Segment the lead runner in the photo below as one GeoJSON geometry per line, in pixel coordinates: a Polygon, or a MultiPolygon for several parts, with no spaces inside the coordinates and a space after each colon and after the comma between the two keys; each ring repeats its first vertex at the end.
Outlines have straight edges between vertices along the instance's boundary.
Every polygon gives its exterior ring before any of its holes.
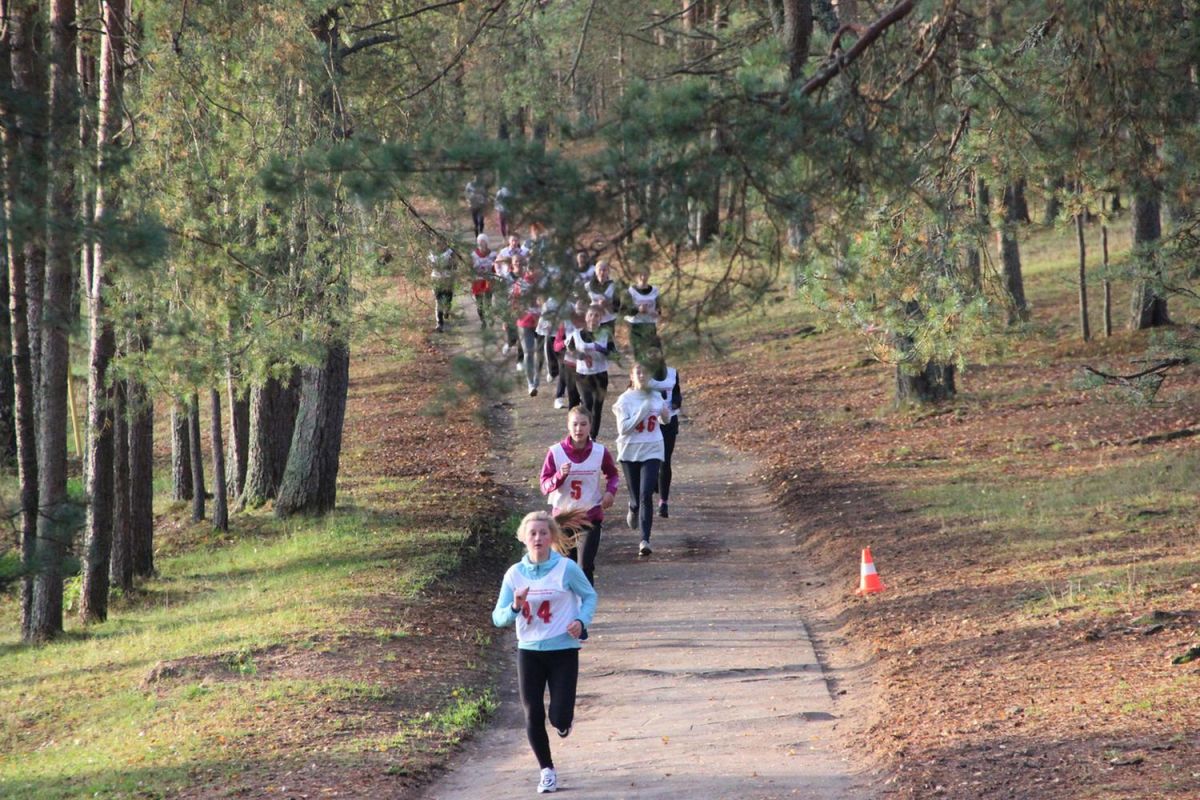
{"type": "Polygon", "coordinates": [[[526,547],[526,555],[506,572],[493,614],[494,625],[504,627],[516,623],[518,643],[517,677],[520,695],[525,714],[527,737],[541,769],[537,793],[557,792],[558,782],[545,725],[547,714],[543,698],[548,686],[550,696],[549,719],[560,737],[566,737],[572,730],[579,666],[579,649],[596,607],[597,595],[577,564],[563,555],[570,545],[569,539],[547,511],[537,511],[525,515],[516,536],[526,547]]]}

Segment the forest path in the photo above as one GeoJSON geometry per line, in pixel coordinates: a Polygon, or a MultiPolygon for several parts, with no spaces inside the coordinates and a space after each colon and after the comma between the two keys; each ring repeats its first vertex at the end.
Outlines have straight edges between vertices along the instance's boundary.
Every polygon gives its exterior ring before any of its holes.
{"type": "MultiPolygon", "coordinates": [[[[655,518],[652,557],[637,558],[638,536],[624,525],[625,486],[606,521],[596,566],[599,609],[582,652],[575,729],[567,740],[550,735],[561,791],[593,798],[690,798],[694,800],[800,798],[820,799],[859,796],[850,769],[832,744],[837,714],[803,617],[796,587],[803,585],[782,522],[745,459],[722,449],[684,418],[676,450],[670,519],[655,518]]],[[[427,800],[501,800],[533,796],[539,774],[526,738],[520,704],[516,694],[515,651],[500,682],[501,706],[492,724],[463,749],[450,770],[425,791],[427,800]]],[[[531,511],[544,506],[536,481],[547,446],[565,435],[565,412],[552,407],[553,389],[544,387],[536,398],[515,390],[509,399],[509,423],[498,437],[497,480],[513,489],[531,511]]],[[[612,442],[611,403],[627,383],[624,373],[614,373],[600,441],[612,442]]]]}

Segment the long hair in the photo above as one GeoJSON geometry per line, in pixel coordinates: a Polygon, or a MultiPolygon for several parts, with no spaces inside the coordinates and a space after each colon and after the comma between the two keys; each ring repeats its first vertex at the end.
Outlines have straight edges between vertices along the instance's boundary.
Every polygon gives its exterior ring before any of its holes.
{"type": "Polygon", "coordinates": [[[587,523],[586,511],[578,509],[561,512],[556,516],[545,510],[530,512],[524,516],[517,530],[517,537],[523,544],[529,528],[535,521],[546,522],[551,534],[551,548],[564,556],[576,547],[578,533],[587,523]]]}

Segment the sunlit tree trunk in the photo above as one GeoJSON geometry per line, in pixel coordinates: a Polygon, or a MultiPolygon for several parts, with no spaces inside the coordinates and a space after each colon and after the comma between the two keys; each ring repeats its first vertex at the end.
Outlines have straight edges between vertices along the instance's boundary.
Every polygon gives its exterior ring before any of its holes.
{"type": "Polygon", "coordinates": [[[997,235],[999,244],[1001,271],[1003,285],[1009,300],[1009,323],[1027,319],[1028,309],[1023,284],[1022,268],[1019,244],[1017,237],[1018,226],[1022,220],[1020,207],[1018,185],[1014,183],[1007,186],[1004,191],[1002,203],[1003,211],[1003,220],[997,235]]]}
{"type": "Polygon", "coordinates": [[[213,524],[218,529],[223,531],[228,530],[228,503],[225,460],[221,417],[222,415],[220,392],[215,388],[210,390],[210,404],[211,412],[210,429],[211,433],[214,482],[213,524]]]}

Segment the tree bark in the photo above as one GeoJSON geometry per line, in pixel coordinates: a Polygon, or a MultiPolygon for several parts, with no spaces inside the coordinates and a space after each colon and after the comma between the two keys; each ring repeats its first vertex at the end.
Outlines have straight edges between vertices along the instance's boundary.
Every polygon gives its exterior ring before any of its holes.
{"type": "Polygon", "coordinates": [[[1086,341],[1090,341],[1090,327],[1088,309],[1088,300],[1086,270],[1086,249],[1084,227],[1084,212],[1075,213],[1075,223],[1079,262],[1078,270],[1080,327],[1082,339],[1086,341]]]}
{"type": "Polygon", "coordinates": [[[1105,200],[1102,195],[1101,202],[1101,238],[1103,286],[1103,315],[1104,334],[1107,339],[1112,336],[1112,298],[1109,254],[1107,217],[1104,213],[1105,200]]]}
{"type": "Polygon", "coordinates": [[[113,586],[127,593],[132,592],[135,569],[131,500],[133,481],[130,466],[128,385],[120,380],[114,387],[113,402],[114,445],[112,490],[114,499],[112,512],[113,540],[110,566],[113,586]]]}
{"type": "Polygon", "coordinates": [[[213,523],[216,528],[223,531],[228,531],[228,500],[225,476],[226,471],[221,416],[222,412],[221,407],[220,392],[214,388],[210,390],[212,453],[214,477],[214,490],[213,523]]]}
{"type": "Polygon", "coordinates": [[[251,394],[250,445],[247,468],[247,480],[241,496],[242,506],[255,508],[276,497],[287,463],[299,404],[300,382],[300,371],[294,369],[287,384],[273,378],[253,389],[251,394]]]}
{"type": "Polygon", "coordinates": [[[189,450],[192,478],[192,521],[202,521],[205,517],[205,505],[206,495],[203,470],[201,430],[199,410],[199,398],[197,393],[193,393],[189,400],[188,411],[189,450]]]}
{"type": "Polygon", "coordinates": [[[1157,264],[1159,246],[1161,238],[1161,203],[1159,190],[1147,181],[1147,185],[1139,188],[1134,194],[1132,208],[1134,256],[1138,264],[1141,275],[1132,292],[1129,330],[1141,330],[1170,324],[1166,299],[1157,293],[1157,283],[1162,274],[1157,264]]]}
{"type": "Polygon", "coordinates": [[[348,384],[349,356],[348,344],[335,342],[329,345],[323,364],[303,369],[299,406],[287,464],[275,505],[275,513],[281,517],[297,514],[323,514],[333,509],[336,501],[336,487],[348,384]]]}
{"type": "MultiPolygon", "coordinates": [[[[85,248],[83,276],[89,314],[88,438],[85,471],[89,501],[85,532],[85,561],[79,617],[84,623],[106,620],[113,521],[113,440],[112,393],[108,379],[108,368],[115,352],[115,339],[105,299],[111,283],[108,255],[101,240],[85,248]]],[[[95,225],[100,226],[118,199],[112,187],[114,170],[110,153],[116,146],[121,99],[121,67],[124,57],[125,0],[102,0],[103,20],[100,49],[98,104],[95,135],[98,167],[93,213],[95,225]]],[[[81,115],[81,142],[86,146],[88,115],[81,115]]],[[[86,59],[81,55],[78,63],[83,65],[86,59]]]]}
{"type": "Polygon", "coordinates": [[[920,372],[910,373],[900,366],[896,366],[896,389],[895,394],[897,406],[912,405],[923,405],[947,400],[956,394],[955,376],[956,372],[954,365],[944,365],[929,363],[920,372]]]}
{"type": "Polygon", "coordinates": [[[227,372],[227,388],[230,411],[229,436],[233,456],[229,463],[228,485],[230,493],[236,498],[240,497],[245,487],[248,460],[249,442],[250,405],[249,398],[240,387],[231,365],[227,372]]]}
{"type": "Polygon", "coordinates": [[[7,264],[9,283],[9,305],[18,481],[20,488],[21,524],[21,550],[23,570],[21,597],[21,629],[23,640],[31,639],[33,583],[32,576],[35,557],[38,498],[36,385],[31,357],[28,302],[28,270],[41,262],[35,256],[42,233],[37,224],[44,195],[29,165],[42,163],[34,160],[41,137],[32,135],[37,129],[34,94],[31,90],[36,84],[34,62],[34,22],[36,10],[33,4],[9,4],[10,16],[1,32],[0,55],[6,67],[11,64],[11,93],[0,92],[0,116],[15,123],[0,126],[0,134],[6,166],[4,173],[6,219],[10,221],[7,233],[7,264]],[[19,201],[32,210],[33,224],[15,227],[14,207],[19,201]]]}
{"type": "Polygon", "coordinates": [[[785,55],[790,81],[796,81],[800,76],[808,57],[813,30],[813,12],[811,0],[782,0],[782,23],[781,38],[785,51],[785,55]]]}
{"type": "MultiPolygon", "coordinates": [[[[134,573],[140,577],[151,577],[154,573],[153,460],[153,400],[144,384],[134,380],[128,380],[127,387],[129,428],[128,435],[128,461],[130,512],[130,522],[134,573]]],[[[140,347],[145,348],[145,343],[139,343],[140,347]]]]}
{"type": "Polygon", "coordinates": [[[171,419],[172,441],[172,496],[175,501],[191,500],[193,495],[193,483],[191,466],[190,437],[186,407],[178,400],[172,404],[171,419]]]}
{"type": "Polygon", "coordinates": [[[998,233],[1002,280],[1010,303],[1008,320],[1010,324],[1028,318],[1028,308],[1023,286],[1022,269],[1020,251],[1016,233],[1022,217],[1017,184],[1011,184],[1005,188],[1002,203],[1004,215],[1002,224],[998,233]]]}
{"type": "Polygon", "coordinates": [[[77,204],[72,150],[77,133],[75,62],[75,0],[52,0],[50,11],[50,106],[48,136],[49,213],[45,287],[41,388],[42,407],[39,448],[39,487],[40,509],[30,639],[42,642],[56,637],[63,630],[63,561],[69,547],[72,533],[66,491],[67,371],[69,367],[69,332],[71,279],[75,264],[76,238],[71,232],[75,228],[77,204]]]}

